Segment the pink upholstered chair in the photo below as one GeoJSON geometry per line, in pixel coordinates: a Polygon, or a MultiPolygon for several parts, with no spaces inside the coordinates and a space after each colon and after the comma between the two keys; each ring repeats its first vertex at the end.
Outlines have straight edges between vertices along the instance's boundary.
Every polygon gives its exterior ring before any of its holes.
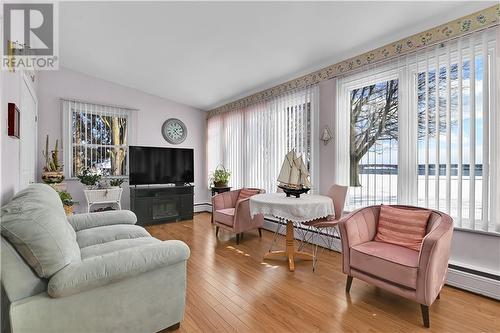
{"type": "MultiPolygon", "coordinates": [[[[411,250],[409,248],[373,240],[376,234],[379,215],[381,206],[370,206],[353,212],[342,219],[339,223],[342,245],[343,271],[347,275],[346,292],[350,290],[351,284],[354,277],[414,301],[420,303],[424,325],[429,328],[429,306],[438,298],[446,277],[453,229],[453,223],[451,217],[441,212],[432,210],[428,221],[426,233],[420,251],[411,250]]],[[[419,210],[424,208],[404,206],[393,206],[401,209],[419,210]]]]}
{"type": "MultiPolygon", "coordinates": [[[[264,218],[262,214],[256,215],[252,219],[250,215],[249,202],[250,198],[238,200],[239,195],[241,190],[233,190],[216,195],[212,197],[213,221],[216,226],[216,236],[218,236],[219,228],[222,228],[236,233],[236,243],[239,244],[240,238],[243,238],[243,232],[255,229],[258,229],[259,237],[261,237],[261,229],[264,222],[264,218]]],[[[251,190],[255,190],[259,193],[263,193],[266,191],[259,189],[249,189],[251,190]]]]}

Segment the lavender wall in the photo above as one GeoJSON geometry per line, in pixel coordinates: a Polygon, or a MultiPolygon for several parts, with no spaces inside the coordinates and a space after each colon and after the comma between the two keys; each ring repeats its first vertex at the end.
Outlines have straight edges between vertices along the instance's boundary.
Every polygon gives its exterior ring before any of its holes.
{"type": "MultiPolygon", "coordinates": [[[[43,160],[41,154],[45,140],[45,136],[49,134],[52,142],[57,138],[62,139],[62,118],[60,98],[73,98],[79,100],[98,103],[124,106],[140,110],[135,117],[134,130],[135,144],[139,145],[169,147],[174,146],[164,140],[161,134],[162,123],[167,119],[173,117],[178,118],[186,124],[188,131],[188,136],[184,143],[175,147],[193,148],[195,152],[195,203],[208,203],[208,192],[206,184],[205,146],[206,113],[202,111],[155,96],[67,69],[63,68],[58,71],[40,71],[38,92],[39,110],[38,139],[39,145],[39,157],[38,171],[41,172],[43,165],[43,160]]],[[[67,186],[74,199],[82,204],[75,210],[80,211],[86,209],[82,185],[76,180],[66,180],[67,186]]],[[[129,208],[129,188],[125,186],[122,201],[123,208],[129,208]]]]}
{"type": "MultiPolygon", "coordinates": [[[[329,81],[324,81],[319,84],[319,91],[320,95],[319,99],[320,105],[319,126],[320,136],[325,126],[328,126],[333,134],[334,126],[334,118],[336,111],[335,93],[336,93],[336,80],[327,80],[329,81]]],[[[320,194],[327,194],[331,185],[335,183],[334,173],[333,171],[335,166],[334,162],[335,144],[332,139],[326,146],[321,140],[319,152],[320,152],[320,168],[319,172],[320,176],[320,194]]]]}

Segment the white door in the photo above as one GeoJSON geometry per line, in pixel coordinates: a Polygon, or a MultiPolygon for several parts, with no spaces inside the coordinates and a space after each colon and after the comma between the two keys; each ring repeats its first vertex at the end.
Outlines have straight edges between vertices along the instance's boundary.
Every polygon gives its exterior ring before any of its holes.
{"type": "Polygon", "coordinates": [[[28,78],[25,77],[21,84],[20,117],[20,190],[28,186],[28,185],[36,182],[37,154],[37,103],[36,98],[30,89],[27,82],[28,78]]]}

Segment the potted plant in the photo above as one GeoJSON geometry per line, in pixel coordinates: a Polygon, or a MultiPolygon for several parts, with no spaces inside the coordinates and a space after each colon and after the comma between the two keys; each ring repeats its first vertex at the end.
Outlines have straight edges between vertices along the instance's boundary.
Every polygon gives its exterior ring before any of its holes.
{"type": "Polygon", "coordinates": [[[58,191],[58,193],[63,204],[63,205],[66,215],[72,215],[73,213],[73,206],[78,203],[74,201],[71,195],[68,191],[58,191]]]}
{"type": "Polygon", "coordinates": [[[125,179],[123,178],[114,178],[109,180],[109,184],[111,188],[117,188],[121,187],[121,186],[125,181],[125,179]]]}
{"type": "Polygon", "coordinates": [[[42,175],[41,177],[42,181],[48,184],[55,184],[60,183],[64,180],[64,176],[62,168],[62,164],[60,162],[59,157],[58,144],[58,140],[56,140],[54,150],[49,151],[49,135],[47,135],[46,138],[45,150],[43,151],[43,155],[45,158],[45,165],[43,169],[42,175]]]}
{"type": "Polygon", "coordinates": [[[228,186],[228,182],[231,175],[231,172],[225,169],[226,168],[222,165],[221,165],[216,168],[216,169],[212,174],[211,179],[210,177],[210,182],[213,183],[214,187],[226,187],[228,186]]]}
{"type": "Polygon", "coordinates": [[[84,186],[88,189],[95,189],[101,178],[101,175],[97,172],[87,168],[86,168],[82,170],[81,174],[77,175],[77,177],[84,186]]]}

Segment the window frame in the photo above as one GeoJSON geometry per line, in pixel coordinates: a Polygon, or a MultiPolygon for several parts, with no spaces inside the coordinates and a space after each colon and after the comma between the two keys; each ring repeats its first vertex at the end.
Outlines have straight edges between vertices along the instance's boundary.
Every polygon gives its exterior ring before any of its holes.
{"type": "MultiPolygon", "coordinates": [[[[123,175],[112,175],[106,176],[106,178],[125,179],[129,179],[129,147],[133,145],[135,141],[134,128],[133,124],[135,120],[135,109],[130,108],[83,101],[79,101],[70,99],[60,99],[61,103],[63,126],[63,146],[62,144],[64,162],[63,169],[65,178],[71,180],[76,180],[78,179],[73,169],[73,147],[78,146],[96,148],[100,147],[111,148],[118,147],[126,150],[126,173],[123,175]],[[121,114],[120,117],[126,118],[127,124],[127,145],[112,145],[90,144],[81,145],[73,143],[73,134],[72,117],[74,110],[72,103],[79,103],[94,106],[97,108],[113,110],[120,110],[121,114]]],[[[94,110],[93,114],[110,116],[117,115],[117,113],[112,111],[94,110]]]]}
{"type": "MultiPolygon", "coordinates": [[[[411,128],[408,125],[408,104],[401,101],[406,98],[407,84],[405,66],[397,63],[392,63],[348,76],[338,80],[337,89],[337,111],[335,121],[335,143],[349,142],[350,126],[350,94],[353,89],[361,88],[365,86],[396,79],[398,80],[398,147],[397,204],[409,204],[413,201],[409,196],[408,188],[415,186],[408,178],[412,172],[408,167],[412,160],[411,154],[402,154],[400,151],[402,147],[410,145],[411,128]],[[409,135],[404,136],[400,133],[409,133],[409,135]]],[[[349,179],[350,161],[349,157],[350,151],[350,145],[346,144],[336,144],[335,155],[335,165],[334,178],[337,184],[349,184],[349,179]]]]}

